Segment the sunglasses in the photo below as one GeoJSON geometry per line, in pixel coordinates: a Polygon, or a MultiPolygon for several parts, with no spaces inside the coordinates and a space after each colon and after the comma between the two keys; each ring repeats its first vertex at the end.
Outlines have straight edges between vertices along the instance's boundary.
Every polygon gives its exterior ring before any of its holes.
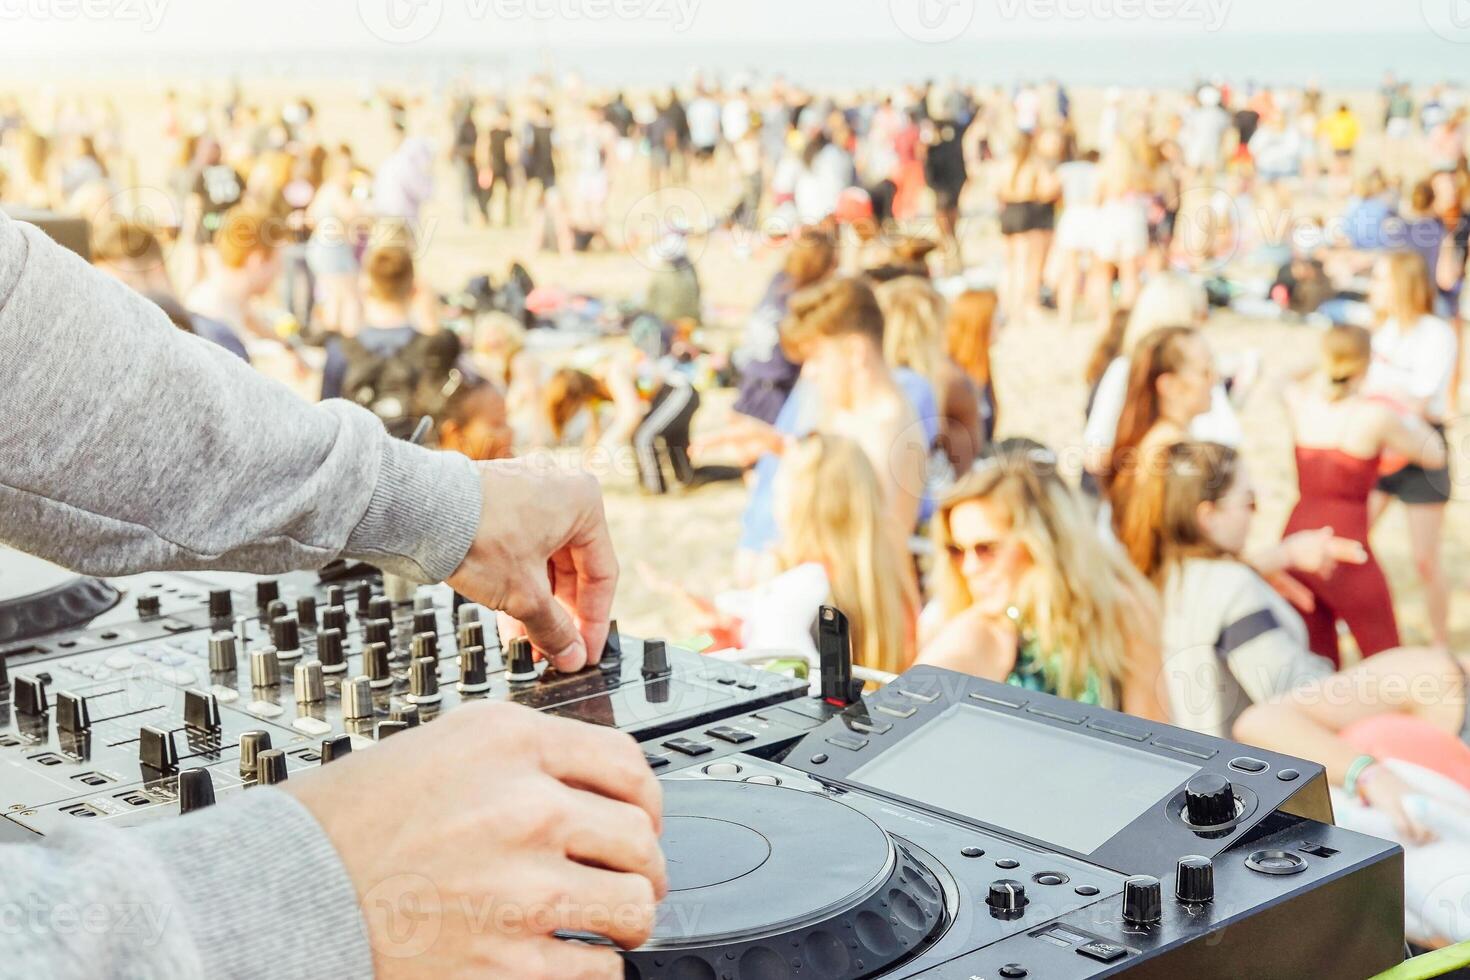
{"type": "Polygon", "coordinates": [[[962,561],[967,553],[973,555],[978,562],[987,563],[994,560],[1006,542],[1002,540],[984,542],[976,542],[965,548],[952,542],[945,546],[951,560],[957,563],[962,561]]]}

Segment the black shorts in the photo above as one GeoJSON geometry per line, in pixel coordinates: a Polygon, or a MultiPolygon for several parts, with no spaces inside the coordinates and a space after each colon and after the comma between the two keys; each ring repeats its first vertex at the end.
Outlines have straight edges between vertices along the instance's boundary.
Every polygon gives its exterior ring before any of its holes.
{"type": "Polygon", "coordinates": [[[694,148],[694,154],[697,159],[702,160],[709,160],[714,157],[716,150],[716,146],[711,145],[707,146],[698,146],[694,148]]]}
{"type": "Polygon", "coordinates": [[[1001,234],[1006,235],[1020,234],[1031,231],[1051,231],[1055,226],[1055,206],[1050,202],[1025,201],[1003,203],[1000,213],[1001,234]]]}
{"type": "MultiPolygon", "coordinates": [[[[1381,477],[1376,488],[1408,505],[1425,504],[1443,504],[1451,500],[1451,478],[1448,466],[1428,471],[1420,466],[1411,464],[1394,473],[1381,477]]],[[[1444,441],[1444,426],[1434,425],[1435,430],[1444,441]]]]}

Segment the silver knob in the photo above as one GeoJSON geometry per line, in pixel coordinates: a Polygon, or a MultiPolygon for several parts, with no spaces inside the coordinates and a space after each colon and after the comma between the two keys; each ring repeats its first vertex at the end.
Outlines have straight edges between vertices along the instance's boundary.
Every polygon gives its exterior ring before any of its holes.
{"type": "Polygon", "coordinates": [[[208,641],[208,649],[209,667],[212,672],[225,672],[237,670],[237,640],[235,634],[229,631],[218,631],[212,633],[208,641]]]}
{"type": "Polygon", "coordinates": [[[293,670],[293,681],[297,704],[319,703],[325,700],[325,689],[321,663],[317,661],[296,664],[293,670]]]}
{"type": "Polygon", "coordinates": [[[280,667],[276,649],[272,647],[267,647],[250,652],[250,668],[252,687],[277,687],[280,682],[280,667]]]}
{"type": "Polygon", "coordinates": [[[370,718],[374,715],[371,682],[366,676],[359,676],[343,684],[341,695],[342,711],[344,718],[353,720],[370,718]]]}

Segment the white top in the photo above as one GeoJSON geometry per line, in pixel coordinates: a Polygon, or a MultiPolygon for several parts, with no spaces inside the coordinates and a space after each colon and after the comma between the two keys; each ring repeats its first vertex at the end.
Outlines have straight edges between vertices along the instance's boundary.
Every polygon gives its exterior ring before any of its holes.
{"type": "Polygon", "coordinates": [[[1195,558],[1187,560],[1170,574],[1164,589],[1164,638],[1163,669],[1173,724],[1218,737],[1231,738],[1234,721],[1251,704],[1278,697],[1307,681],[1332,674],[1332,663],[1308,651],[1306,627],[1294,609],[1252,569],[1236,560],[1195,558]]]}
{"type": "Polygon", "coordinates": [[[701,97],[690,103],[686,111],[686,116],[692,145],[696,147],[714,147],[720,141],[722,118],[722,108],[718,102],[706,97],[701,97]]]}
{"type": "Polygon", "coordinates": [[[1057,166],[1057,176],[1062,188],[1062,200],[1066,209],[1079,208],[1095,204],[1097,177],[1097,164],[1084,160],[1074,160],[1057,166]]]}
{"type": "Polygon", "coordinates": [[[1447,410],[1447,395],[1458,350],[1457,341],[1452,327],[1443,319],[1425,314],[1408,330],[1402,330],[1396,320],[1388,320],[1375,331],[1372,338],[1373,358],[1366,384],[1370,390],[1427,400],[1426,415],[1430,420],[1443,421],[1447,410]]]}
{"type": "MultiPolygon", "coordinates": [[[[1084,445],[1089,448],[1110,449],[1113,445],[1127,390],[1129,359],[1122,357],[1114,359],[1101,379],[1084,432],[1084,445]]],[[[1190,431],[1191,439],[1220,443],[1232,447],[1239,447],[1243,434],[1239,420],[1222,384],[1217,383],[1213,390],[1210,410],[1192,420],[1190,431]]]]}
{"type": "Polygon", "coordinates": [[[719,612],[742,619],[741,648],[745,652],[763,651],[772,655],[801,657],[814,666],[820,662],[811,629],[822,604],[828,601],[830,585],[824,569],[819,563],[804,563],[787,570],[769,581],[747,590],[733,590],[716,594],[714,602],[719,612]]]}

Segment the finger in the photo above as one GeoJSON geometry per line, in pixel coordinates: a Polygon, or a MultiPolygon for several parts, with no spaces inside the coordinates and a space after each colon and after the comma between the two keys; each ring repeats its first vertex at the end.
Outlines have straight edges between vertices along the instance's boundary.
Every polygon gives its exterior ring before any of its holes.
{"type": "Polygon", "coordinates": [[[624,733],[567,719],[545,716],[547,720],[546,738],[547,750],[542,753],[545,772],[567,785],[639,807],[651,817],[657,830],[662,827],[662,792],[637,743],[624,733]]]}
{"type": "Polygon", "coordinates": [[[524,585],[524,590],[516,599],[514,607],[506,610],[523,625],[534,647],[559,670],[570,673],[581,669],[586,664],[586,651],[582,638],[565,609],[555,599],[544,571],[540,576],[532,575],[524,585]]]}
{"type": "Polygon", "coordinates": [[[650,880],[640,875],[608,871],[570,862],[564,862],[553,869],[562,887],[557,893],[575,897],[551,911],[558,931],[568,931],[606,937],[624,948],[632,949],[645,943],[653,931],[657,902],[653,885],[650,880]]]}
{"type": "Polygon", "coordinates": [[[576,574],[575,615],[581,628],[590,662],[598,662],[607,637],[612,606],[619,575],[619,567],[599,497],[593,523],[579,539],[574,541],[570,549],[570,555],[576,574]]]}
{"type": "Polygon", "coordinates": [[[1334,537],[1330,544],[1329,552],[1333,558],[1340,562],[1355,564],[1364,564],[1368,559],[1368,552],[1361,542],[1351,539],[1334,537]]]}
{"type": "Polygon", "coordinates": [[[606,870],[641,875],[652,883],[657,897],[667,892],[666,866],[652,819],[641,807],[580,790],[573,790],[575,798],[571,811],[577,816],[566,830],[565,855],[572,860],[606,870]]]}
{"type": "Polygon", "coordinates": [[[624,968],[623,960],[615,950],[579,942],[546,937],[526,939],[511,945],[504,958],[507,962],[507,975],[522,980],[610,980],[622,980],[624,968]]]}

